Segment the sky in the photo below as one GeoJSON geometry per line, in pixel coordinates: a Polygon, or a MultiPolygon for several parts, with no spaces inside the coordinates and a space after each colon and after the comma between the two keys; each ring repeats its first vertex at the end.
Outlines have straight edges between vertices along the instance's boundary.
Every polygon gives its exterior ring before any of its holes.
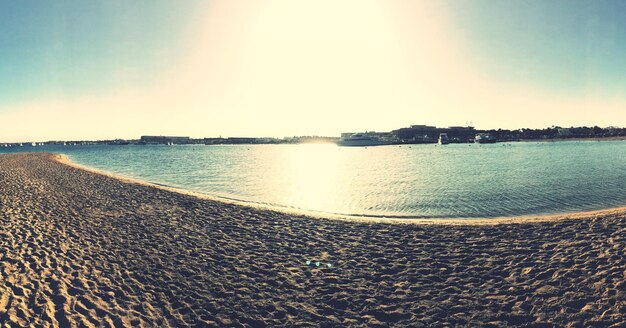
{"type": "Polygon", "coordinates": [[[626,126],[626,31],[626,2],[565,0],[558,1],[434,0],[256,0],[171,1],[159,0],[119,1],[38,0],[24,1],[0,0],[0,141],[93,140],[119,138],[138,138],[142,135],[181,135],[194,137],[327,135],[336,137],[342,132],[387,131],[415,124],[446,126],[470,124],[480,129],[501,128],[542,128],[552,126],[626,126]]]}

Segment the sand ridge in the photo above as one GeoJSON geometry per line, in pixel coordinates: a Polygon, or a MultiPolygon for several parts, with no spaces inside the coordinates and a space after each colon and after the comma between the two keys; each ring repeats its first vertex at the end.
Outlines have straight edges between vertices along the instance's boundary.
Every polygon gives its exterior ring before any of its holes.
{"type": "Polygon", "coordinates": [[[48,154],[0,155],[0,323],[16,326],[146,326],[222,326],[253,327],[276,326],[490,326],[495,327],[518,326],[626,326],[626,214],[618,209],[584,219],[569,219],[490,225],[462,225],[394,224],[314,218],[225,203],[114,178],[62,164],[48,154]]]}

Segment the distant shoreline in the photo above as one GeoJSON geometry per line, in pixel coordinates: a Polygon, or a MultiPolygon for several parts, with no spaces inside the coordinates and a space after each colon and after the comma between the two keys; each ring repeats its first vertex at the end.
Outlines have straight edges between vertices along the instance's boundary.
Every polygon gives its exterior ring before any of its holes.
{"type": "MultiPolygon", "coordinates": [[[[617,136],[613,137],[599,137],[577,138],[561,138],[539,139],[521,139],[518,141],[523,142],[536,142],[534,141],[541,142],[547,142],[570,141],[621,141],[626,140],[626,136],[617,136]]],[[[501,142],[505,142],[507,141],[503,141],[501,142]]]]}
{"type": "MultiPolygon", "coordinates": [[[[25,142],[0,142],[0,147],[18,147],[40,146],[107,145],[119,146],[130,145],[234,145],[279,145],[318,144],[336,144],[340,137],[295,137],[290,139],[266,138],[261,138],[251,137],[249,138],[222,138],[218,143],[212,138],[190,139],[190,142],[179,142],[175,141],[167,143],[143,142],[139,139],[94,140],[51,141],[40,142],[40,141],[33,142],[29,141],[25,142]]],[[[609,137],[577,137],[533,138],[501,138],[496,141],[500,143],[505,142],[522,142],[545,141],[551,142],[558,141],[607,141],[626,140],[626,136],[613,136],[609,137]]],[[[437,144],[437,140],[434,136],[426,140],[418,140],[412,141],[408,140],[398,141],[389,145],[437,144]]],[[[470,144],[475,142],[471,139],[455,140],[451,138],[450,143],[470,144]]]]}

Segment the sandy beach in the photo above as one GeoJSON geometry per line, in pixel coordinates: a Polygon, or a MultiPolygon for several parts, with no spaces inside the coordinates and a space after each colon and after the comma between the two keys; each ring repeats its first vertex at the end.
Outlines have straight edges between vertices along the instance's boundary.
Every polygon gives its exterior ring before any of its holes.
{"type": "Polygon", "coordinates": [[[597,327],[626,327],[626,210],[614,210],[536,220],[530,218],[487,224],[402,224],[317,218],[226,203],[92,172],[64,163],[59,156],[47,154],[0,154],[0,323],[10,326],[58,327],[195,326],[222,327],[309,326],[313,327],[378,326],[597,327]]]}

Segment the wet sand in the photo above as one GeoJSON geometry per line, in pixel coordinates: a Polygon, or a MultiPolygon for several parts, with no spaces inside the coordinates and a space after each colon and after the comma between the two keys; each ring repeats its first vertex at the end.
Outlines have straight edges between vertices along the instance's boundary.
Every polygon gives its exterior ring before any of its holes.
{"type": "Polygon", "coordinates": [[[0,322],[24,326],[240,326],[262,327],[267,326],[510,326],[626,326],[626,209],[546,218],[526,218],[479,225],[452,221],[442,224],[397,224],[317,218],[231,204],[99,174],[63,163],[62,158],[46,154],[0,155],[0,322]]]}

